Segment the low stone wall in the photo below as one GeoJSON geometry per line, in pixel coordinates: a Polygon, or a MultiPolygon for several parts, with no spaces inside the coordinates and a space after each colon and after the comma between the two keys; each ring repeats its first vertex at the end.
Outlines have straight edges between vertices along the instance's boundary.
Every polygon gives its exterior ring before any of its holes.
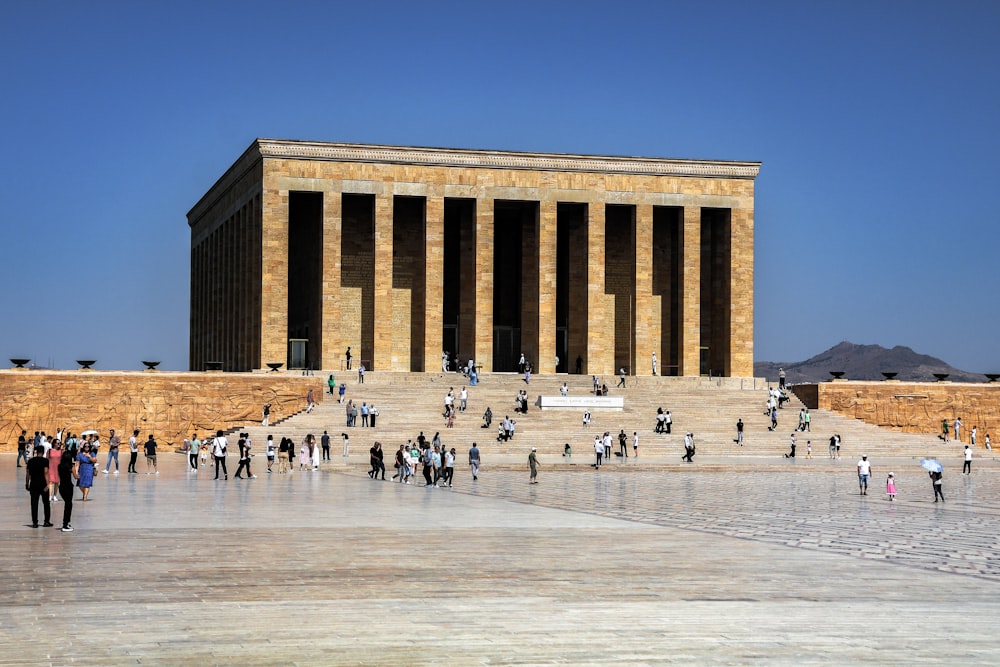
{"type": "Polygon", "coordinates": [[[195,431],[202,437],[219,429],[226,430],[261,420],[262,405],[271,403],[271,423],[278,421],[304,409],[307,392],[312,387],[317,402],[323,401],[324,379],[319,377],[264,373],[258,374],[170,372],[69,371],[0,370],[0,451],[16,451],[17,438],[23,428],[30,436],[37,430],[52,434],[63,428],[75,433],[97,428],[104,444],[112,427],[126,441],[134,429],[140,430],[144,440],[150,432],[162,446],[177,446],[195,431]]]}
{"type": "Polygon", "coordinates": [[[1000,383],[901,382],[855,381],[831,382],[794,386],[793,391],[809,409],[826,409],[859,419],[877,426],[913,433],[941,433],[942,419],[947,419],[951,428],[957,416],[963,421],[963,440],[968,441],[968,434],[974,425],[978,427],[980,445],[986,433],[995,434],[1000,433],[1000,383]]]}

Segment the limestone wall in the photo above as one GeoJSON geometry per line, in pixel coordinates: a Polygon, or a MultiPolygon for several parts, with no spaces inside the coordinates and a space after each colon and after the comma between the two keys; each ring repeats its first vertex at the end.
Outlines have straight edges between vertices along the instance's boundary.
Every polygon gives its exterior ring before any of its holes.
{"type": "Polygon", "coordinates": [[[324,388],[324,378],[265,373],[253,374],[178,372],[28,371],[0,370],[0,451],[15,451],[18,436],[23,428],[31,435],[36,429],[51,434],[63,427],[74,433],[97,428],[104,442],[111,427],[124,438],[139,428],[144,438],[151,432],[163,446],[178,445],[193,432],[203,435],[259,421],[263,404],[270,402],[272,423],[304,409],[307,390],[313,387],[316,400],[322,401],[324,388]]]}
{"type": "Polygon", "coordinates": [[[909,432],[940,433],[942,419],[947,419],[950,427],[956,417],[961,417],[966,435],[973,426],[978,426],[980,442],[987,432],[995,437],[1000,431],[1000,383],[877,382],[847,381],[795,386],[794,392],[810,408],[828,409],[878,426],[909,432]]]}

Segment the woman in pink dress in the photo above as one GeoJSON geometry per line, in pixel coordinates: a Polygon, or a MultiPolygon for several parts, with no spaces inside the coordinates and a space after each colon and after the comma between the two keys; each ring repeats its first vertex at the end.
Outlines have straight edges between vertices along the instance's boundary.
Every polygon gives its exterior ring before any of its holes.
{"type": "Polygon", "coordinates": [[[57,440],[49,451],[48,456],[49,463],[48,468],[48,489],[50,501],[54,503],[60,482],[60,477],[58,467],[62,457],[62,446],[61,442],[57,440]]]}
{"type": "Polygon", "coordinates": [[[888,474],[886,486],[887,490],[886,492],[888,496],[890,501],[893,501],[896,494],[896,490],[894,478],[894,473],[890,472],[888,474]]]}

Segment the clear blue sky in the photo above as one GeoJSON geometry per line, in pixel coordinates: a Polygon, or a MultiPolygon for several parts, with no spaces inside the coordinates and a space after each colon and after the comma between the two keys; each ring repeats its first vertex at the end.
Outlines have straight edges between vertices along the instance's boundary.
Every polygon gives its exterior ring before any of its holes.
{"type": "Polygon", "coordinates": [[[256,137],[538,151],[762,161],[756,208],[756,359],[798,361],[841,341],[909,346],[970,371],[999,371],[997,284],[1000,85],[1000,2],[653,2],[98,2],[8,2],[1,23],[3,157],[0,168],[3,237],[0,359],[21,355],[71,369],[76,358],[97,358],[99,368],[140,368],[140,359],[158,358],[166,369],[186,369],[189,307],[189,209],[256,137]]]}

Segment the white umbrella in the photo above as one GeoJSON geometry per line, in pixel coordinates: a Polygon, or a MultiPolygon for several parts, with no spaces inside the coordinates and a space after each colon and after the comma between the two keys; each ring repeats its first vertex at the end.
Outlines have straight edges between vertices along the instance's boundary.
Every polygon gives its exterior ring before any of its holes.
{"type": "Polygon", "coordinates": [[[100,433],[96,430],[87,430],[80,433],[81,436],[96,435],[100,433]]]}
{"type": "Polygon", "coordinates": [[[942,464],[936,459],[924,459],[920,461],[921,468],[922,467],[930,472],[942,472],[943,468],[942,464]]]}

